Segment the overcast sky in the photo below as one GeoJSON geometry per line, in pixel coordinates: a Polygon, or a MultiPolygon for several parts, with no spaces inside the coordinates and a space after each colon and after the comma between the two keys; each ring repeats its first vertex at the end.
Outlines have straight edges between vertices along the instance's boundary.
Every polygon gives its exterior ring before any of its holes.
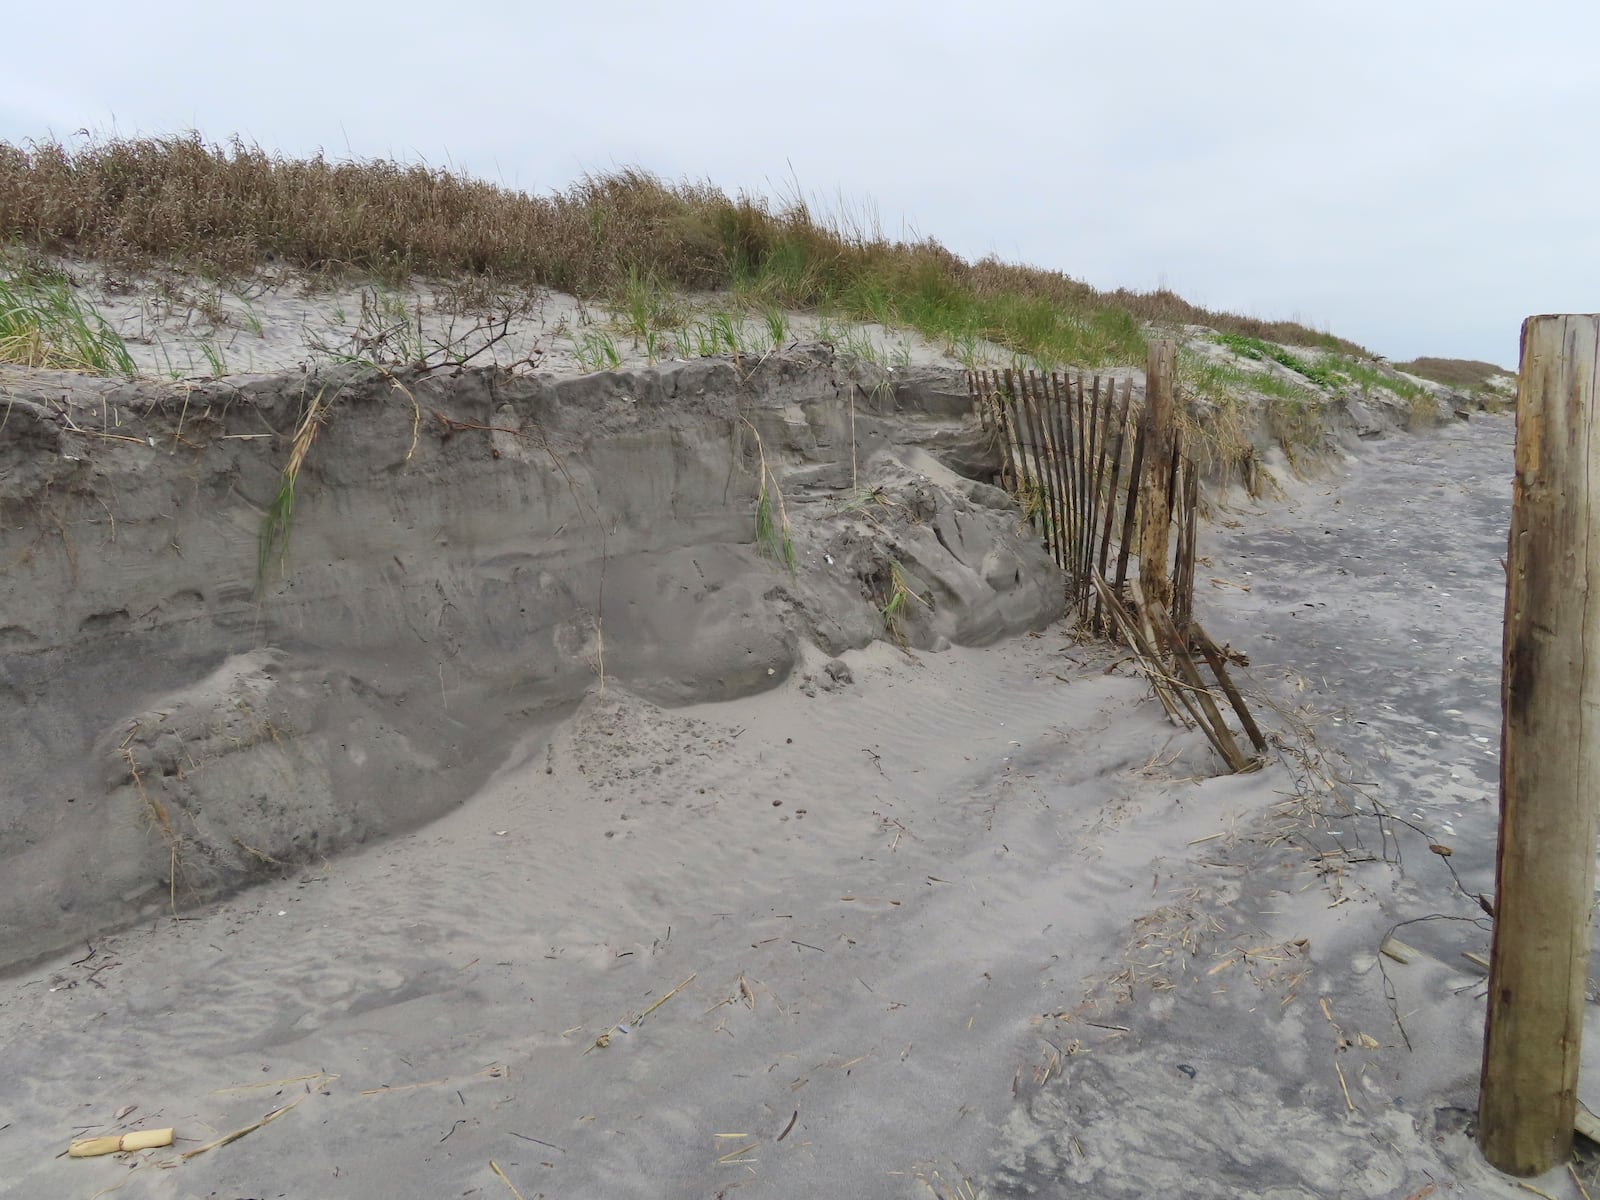
{"type": "Polygon", "coordinates": [[[80,128],[124,134],[236,134],[290,154],[426,159],[530,190],[560,189],[585,172],[625,165],[772,194],[793,175],[808,193],[874,206],[887,232],[932,236],[967,258],[989,254],[1064,271],[1101,287],[1166,285],[1206,306],[1324,326],[1397,360],[1423,354],[1482,358],[1515,367],[1520,320],[1533,313],[1600,310],[1600,141],[1600,4],[1593,0],[1503,2],[1376,0],[951,4],[934,0],[783,3],[440,3],[277,0],[264,6],[148,0],[138,4],[25,5],[7,16],[7,63],[0,75],[0,140],[71,136],[80,128]]]}

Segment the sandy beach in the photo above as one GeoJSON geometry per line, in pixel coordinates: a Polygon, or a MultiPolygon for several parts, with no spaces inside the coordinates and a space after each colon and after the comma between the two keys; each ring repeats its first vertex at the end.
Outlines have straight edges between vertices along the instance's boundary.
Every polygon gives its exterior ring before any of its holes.
{"type": "MultiPolygon", "coordinates": [[[[177,848],[210,855],[224,899],[194,902],[160,873],[168,848],[146,824],[126,871],[157,880],[125,901],[144,913],[13,967],[0,989],[8,1071],[0,1096],[5,1195],[428,1195],[621,1196],[1367,1196],[1527,1194],[1483,1165],[1470,1139],[1482,1018],[1482,971],[1460,957],[1488,946],[1468,899],[1492,869],[1496,630],[1511,421],[1501,417],[1372,442],[1260,505],[1230,494],[1206,535],[1200,618],[1253,660],[1249,686],[1275,738],[1275,760],[1253,775],[1225,776],[1200,734],[1175,728],[1116,649],[1075,636],[1032,582],[1045,568],[1002,504],[943,464],[964,461],[962,396],[932,383],[890,385],[893,405],[852,410],[857,382],[821,359],[758,390],[752,423],[783,473],[800,563],[792,579],[745,543],[750,491],[711,505],[729,484],[708,465],[716,400],[652,411],[623,375],[575,381],[552,408],[533,395],[481,409],[502,432],[422,442],[408,475],[458,478],[464,448],[490,480],[557,450],[613,509],[602,678],[593,615],[545,583],[540,659],[492,632],[510,610],[483,591],[534,538],[582,574],[599,568],[560,532],[580,508],[553,469],[533,524],[507,491],[454,498],[418,525],[440,550],[431,563],[340,535],[371,489],[355,462],[405,458],[407,425],[373,400],[324,432],[289,571],[249,624],[249,595],[203,588],[196,603],[233,641],[172,656],[183,623],[115,624],[169,653],[102,725],[73,804],[131,807],[146,779],[260,856],[301,855],[250,887],[209,824],[177,848]],[[889,560],[940,601],[890,640],[862,582],[889,560]],[[124,1160],[58,1158],[71,1137],[172,1125],[180,1141],[124,1160]],[[159,736],[189,712],[185,743],[235,736],[224,788],[186,759],[163,771],[159,736]],[[407,587],[357,585],[386,554],[429,576],[427,605],[408,610],[407,587]],[[648,490],[612,493],[605,457],[630,443],[648,490]],[[206,721],[242,700],[279,733],[221,734],[206,721]],[[1438,914],[1402,934],[1422,955],[1402,967],[1377,951],[1392,926],[1438,914]],[[651,542],[653,493],[675,507],[677,547],[651,542]],[[663,483],[645,471],[659,428],[678,449],[663,483]],[[537,412],[547,444],[527,449],[512,431],[537,412]],[[1452,838],[1462,890],[1427,844],[1452,838]],[[345,822],[341,852],[305,852],[345,822]],[[883,489],[872,514],[849,503],[864,487],[883,489]],[[273,1115],[238,1141],[178,1157],[273,1115]],[[276,798],[281,820],[239,800],[276,798]],[[285,773],[312,762],[325,784],[285,773]],[[843,588],[825,569],[851,562],[843,588]]],[[[172,585],[118,565],[171,533],[153,512],[126,509],[71,603],[96,611],[95,591],[172,585]]],[[[176,542],[249,555],[256,528],[201,507],[176,542]]],[[[248,441],[209,441],[227,459],[228,497],[249,489],[248,441]]],[[[93,445],[106,476],[128,479],[140,449],[93,445]]],[[[67,638],[54,653],[56,700],[82,666],[67,638]]],[[[264,389],[227,421],[276,418],[264,389]]],[[[458,383],[423,403],[481,403],[458,383]]],[[[1552,1195],[1577,1195],[1565,1174],[1536,1182],[1552,1195]]]]}

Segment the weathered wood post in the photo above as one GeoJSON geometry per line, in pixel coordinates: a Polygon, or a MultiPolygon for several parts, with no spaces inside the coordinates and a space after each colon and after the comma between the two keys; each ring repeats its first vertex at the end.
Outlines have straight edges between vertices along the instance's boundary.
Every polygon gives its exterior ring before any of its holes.
{"type": "Polygon", "coordinates": [[[1571,1155],[1595,873],[1597,804],[1600,800],[1600,414],[1596,410],[1596,365],[1600,350],[1600,315],[1533,316],[1523,324],[1504,639],[1501,807],[1493,942],[1479,1111],[1479,1144],[1488,1162],[1513,1175],[1534,1175],[1558,1165],[1571,1155]]]}
{"type": "Polygon", "coordinates": [[[1176,348],[1173,341],[1157,341],[1149,345],[1146,377],[1145,446],[1140,498],[1141,522],[1139,550],[1141,591],[1149,604],[1168,609],[1172,596],[1168,570],[1170,513],[1168,499],[1168,487],[1173,449],[1174,391],[1176,348]]]}

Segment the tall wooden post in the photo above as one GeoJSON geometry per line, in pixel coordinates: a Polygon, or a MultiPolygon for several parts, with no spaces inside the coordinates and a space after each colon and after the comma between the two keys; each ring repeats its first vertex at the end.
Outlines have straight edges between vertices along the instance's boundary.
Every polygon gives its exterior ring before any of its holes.
{"type": "Polygon", "coordinates": [[[1600,802],[1600,413],[1596,409],[1597,363],[1600,359],[1600,315],[1534,316],[1523,324],[1504,640],[1501,806],[1493,944],[1479,1110],[1479,1145],[1490,1164],[1515,1175],[1534,1175],[1556,1166],[1571,1155],[1595,873],[1597,806],[1600,802]]]}
{"type": "Polygon", "coordinates": [[[1141,589],[1147,602],[1165,609],[1170,606],[1172,595],[1168,572],[1170,511],[1168,500],[1168,486],[1173,451],[1174,387],[1176,364],[1176,346],[1171,340],[1150,343],[1146,371],[1145,454],[1141,487],[1140,574],[1141,589]]]}

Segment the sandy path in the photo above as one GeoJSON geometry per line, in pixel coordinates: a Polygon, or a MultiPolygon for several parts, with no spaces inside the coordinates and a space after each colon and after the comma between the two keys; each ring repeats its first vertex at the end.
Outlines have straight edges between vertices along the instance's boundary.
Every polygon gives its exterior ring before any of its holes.
{"type": "MultiPolygon", "coordinates": [[[[1291,794],[1277,818],[1250,806],[1231,836],[1177,870],[1160,906],[1136,922],[1127,962],[1147,964],[1144,984],[1100,1007],[1102,1019],[1129,1025],[1129,1035],[1069,1061],[1063,1078],[1012,1111],[981,1181],[984,1195],[1367,1197],[1420,1195],[1509,1196],[1530,1194],[1483,1163],[1471,1139],[1482,1031],[1484,976],[1462,953],[1488,954],[1489,925],[1466,892],[1492,891],[1496,817],[1500,636],[1513,420],[1488,417],[1425,435],[1382,440],[1270,504],[1224,512],[1205,536],[1198,611],[1211,633],[1250,652],[1252,680],[1287,708],[1313,711],[1318,766],[1362,782],[1363,807],[1376,800],[1409,825],[1330,813],[1313,821],[1293,755],[1261,782],[1291,794]],[[1394,926],[1424,957],[1403,968],[1375,954],[1384,934],[1394,926]],[[1451,844],[1460,887],[1428,841],[1451,844]]],[[[1548,1196],[1580,1196],[1564,1169],[1533,1181],[1548,1196]]],[[[1600,1068],[1600,1029],[1591,1022],[1587,1056],[1600,1068]]],[[[1600,1069],[1585,1073],[1586,1096],[1600,1069]]]]}
{"type": "Polygon", "coordinates": [[[795,684],[743,703],[664,712],[613,689],[554,732],[531,731],[523,757],[456,813],[422,831],[174,923],[129,932],[7,983],[0,1004],[10,1069],[0,1100],[9,1195],[86,1195],[122,1176],[123,1167],[51,1159],[78,1125],[105,1124],[121,1104],[195,1139],[252,1121],[286,1099],[307,1098],[279,1123],[173,1171],[141,1170],[119,1194],[496,1194],[495,1159],[527,1197],[710,1195],[733,1183],[789,1195],[915,1195],[915,1178],[978,1155],[1010,1104],[1021,1054],[1038,1055],[1029,1020],[1076,1001],[1081,976],[1104,968],[1150,888],[1153,862],[1217,827],[1216,811],[1172,808],[1164,772],[1140,773],[1155,748],[1172,739],[1136,682],[1073,665],[1053,633],[982,651],[959,650],[914,661],[881,646],[854,659],[855,684],[808,698],[795,684]],[[692,975],[694,980],[635,1030],[586,1055],[585,1047],[692,975]],[[324,1071],[340,1077],[308,1097],[305,1086],[216,1091],[324,1071]],[[368,1096],[364,1090],[448,1081],[368,1096]]]}
{"type": "MultiPolygon", "coordinates": [[[[1295,485],[1288,502],[1242,518],[1236,528],[1214,527],[1207,540],[1218,578],[1250,584],[1249,593],[1218,587],[1206,603],[1221,634],[1251,648],[1258,678],[1294,673],[1310,681],[1315,705],[1331,713],[1320,734],[1353,759],[1396,813],[1420,824],[1457,850],[1451,861],[1470,892],[1492,892],[1498,796],[1501,640],[1514,418],[1485,416],[1426,435],[1368,443],[1324,480],[1295,485]]],[[[1406,881],[1407,898],[1418,903],[1449,899],[1437,872],[1420,872],[1406,881]]],[[[1461,945],[1462,931],[1416,929],[1419,946],[1438,934],[1440,953],[1487,947],[1461,945]]]]}

